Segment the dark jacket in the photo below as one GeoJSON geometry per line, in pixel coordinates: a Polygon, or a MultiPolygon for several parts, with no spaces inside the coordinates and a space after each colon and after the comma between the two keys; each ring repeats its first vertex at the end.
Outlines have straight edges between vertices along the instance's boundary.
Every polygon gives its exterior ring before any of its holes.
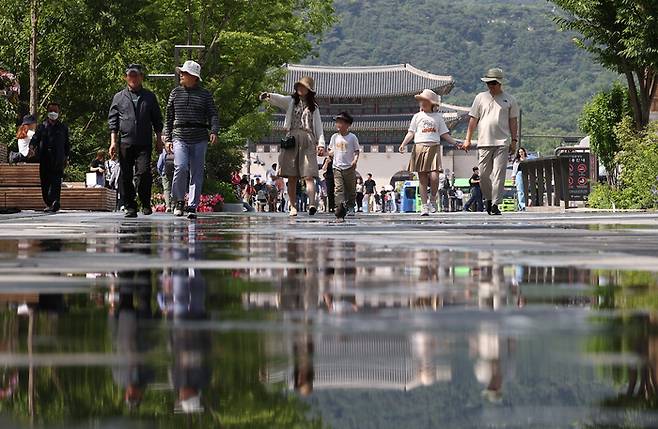
{"type": "Polygon", "coordinates": [[[109,112],[108,119],[109,128],[111,132],[117,132],[120,139],[120,143],[125,145],[146,146],[152,145],[153,139],[153,130],[157,133],[161,133],[163,128],[163,120],[161,112],[156,96],[149,90],[142,88],[139,92],[140,97],[136,109],[133,103],[129,89],[126,88],[114,95],[109,112]]]}
{"type": "Polygon", "coordinates": [[[30,145],[35,149],[41,164],[46,163],[57,169],[63,170],[65,160],[69,157],[70,151],[70,147],[69,132],[68,127],[59,120],[52,124],[46,121],[38,126],[31,140],[30,145]]]}
{"type": "Polygon", "coordinates": [[[168,141],[179,140],[189,143],[197,143],[203,141],[208,141],[208,129],[216,135],[219,131],[219,122],[218,113],[211,93],[198,85],[192,88],[178,87],[173,89],[168,100],[166,120],[167,137],[168,141]]]}

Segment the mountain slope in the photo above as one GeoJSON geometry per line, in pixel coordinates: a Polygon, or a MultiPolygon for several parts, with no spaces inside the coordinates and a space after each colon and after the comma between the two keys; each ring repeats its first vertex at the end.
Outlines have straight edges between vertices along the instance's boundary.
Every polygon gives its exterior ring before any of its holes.
{"type": "Polygon", "coordinates": [[[513,1],[469,0],[454,1],[442,0],[337,0],[335,4],[340,20],[317,51],[317,57],[307,59],[309,63],[333,65],[368,65],[406,62],[425,70],[439,74],[450,74],[456,79],[456,89],[446,98],[447,102],[469,105],[476,93],[485,89],[479,79],[488,67],[501,66],[508,76],[507,89],[519,99],[523,109],[524,134],[554,133],[563,134],[577,133],[577,118],[584,103],[597,91],[607,86],[616,76],[595,64],[589,56],[574,45],[571,34],[559,31],[551,19],[552,5],[542,0],[513,1]]]}

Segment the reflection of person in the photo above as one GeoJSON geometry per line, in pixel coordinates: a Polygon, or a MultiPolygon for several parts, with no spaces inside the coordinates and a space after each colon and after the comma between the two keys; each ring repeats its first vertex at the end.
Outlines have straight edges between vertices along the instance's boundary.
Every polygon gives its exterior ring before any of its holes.
{"type": "Polygon", "coordinates": [[[114,313],[110,318],[111,328],[113,332],[115,347],[115,352],[126,361],[112,368],[112,375],[116,384],[124,389],[124,399],[128,408],[133,409],[139,407],[144,395],[148,383],[154,380],[154,370],[142,362],[143,356],[150,346],[143,321],[151,318],[152,314],[150,308],[151,286],[148,271],[120,272],[120,278],[124,280],[120,286],[119,301],[114,313]]]}
{"type": "Polygon", "coordinates": [[[494,403],[500,403],[503,399],[503,384],[504,380],[512,375],[511,372],[512,367],[511,362],[515,348],[515,341],[511,338],[505,339],[500,337],[495,326],[484,325],[476,335],[470,338],[470,346],[471,352],[476,358],[473,370],[478,381],[485,387],[481,395],[488,401],[494,403]]]}
{"type": "Polygon", "coordinates": [[[37,148],[40,165],[40,176],[42,196],[46,205],[45,212],[57,212],[60,208],[60,197],[63,177],[70,151],[69,128],[60,120],[61,109],[59,104],[55,102],[50,102],[47,107],[47,120],[38,127],[31,140],[30,145],[37,148]]]}
{"type": "Polygon", "coordinates": [[[470,147],[473,134],[477,127],[478,135],[478,140],[477,144],[481,177],[481,187],[488,214],[493,215],[501,215],[498,205],[503,198],[508,155],[514,153],[518,139],[518,128],[519,106],[515,98],[504,91],[502,85],[504,75],[502,69],[494,68],[489,70],[481,80],[486,83],[488,90],[477,95],[469,112],[470,118],[466,137],[462,147],[465,151],[470,147]]]}
{"type": "Polygon", "coordinates": [[[313,393],[314,375],[313,357],[314,351],[314,346],[312,334],[307,331],[304,331],[296,336],[293,346],[294,366],[294,388],[301,396],[308,396],[313,393]]]}
{"type": "Polygon", "coordinates": [[[317,155],[323,156],[325,143],[322,123],[319,108],[315,98],[316,94],[315,81],[310,77],[306,76],[297,81],[294,86],[295,92],[290,96],[285,96],[273,93],[262,93],[259,99],[268,101],[286,112],[285,126],[289,136],[294,138],[294,147],[286,149],[282,148],[279,154],[279,175],[288,179],[288,195],[291,203],[290,216],[296,216],[298,208],[294,201],[295,189],[298,179],[304,179],[306,183],[306,189],[310,200],[309,215],[314,215],[317,211],[315,204],[316,195],[315,184],[315,179],[319,177],[317,155]]]}
{"type": "Polygon", "coordinates": [[[151,203],[151,189],[152,183],[151,162],[151,152],[153,144],[153,131],[156,135],[156,153],[160,152],[163,146],[162,139],[163,124],[161,111],[156,96],[151,92],[143,87],[144,72],[140,64],[131,64],[126,68],[125,79],[128,86],[114,95],[108,116],[108,123],[111,134],[111,142],[109,152],[110,156],[118,153],[122,173],[120,177],[122,198],[126,209],[125,217],[132,218],[137,217],[137,208],[136,195],[138,193],[143,215],[148,215],[152,214],[151,203]]]}
{"type": "Polygon", "coordinates": [[[419,189],[421,200],[421,216],[428,216],[430,212],[437,213],[437,200],[439,184],[439,176],[438,171],[441,167],[441,148],[440,143],[443,138],[454,145],[458,143],[450,137],[449,130],[439,110],[440,100],[438,95],[430,89],[426,89],[414,97],[419,101],[420,112],[416,113],[412,119],[408,131],[401,144],[399,150],[402,154],[406,151],[406,147],[413,139],[414,143],[408,170],[418,173],[420,184],[419,189]],[[431,196],[428,196],[428,187],[431,187],[431,196]]]}

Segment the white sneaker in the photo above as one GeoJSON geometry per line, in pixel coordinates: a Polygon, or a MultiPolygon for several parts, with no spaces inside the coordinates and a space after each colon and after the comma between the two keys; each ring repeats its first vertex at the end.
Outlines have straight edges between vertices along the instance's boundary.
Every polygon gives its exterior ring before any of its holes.
{"type": "Polygon", "coordinates": [[[429,208],[427,204],[423,204],[422,206],[420,215],[423,216],[429,216],[429,208]]]}
{"type": "Polygon", "coordinates": [[[436,213],[437,211],[437,207],[436,202],[435,200],[431,200],[428,205],[429,207],[429,211],[432,213],[436,213]]]}
{"type": "Polygon", "coordinates": [[[289,214],[290,217],[296,217],[298,214],[298,212],[296,208],[294,207],[290,207],[289,214]]]}

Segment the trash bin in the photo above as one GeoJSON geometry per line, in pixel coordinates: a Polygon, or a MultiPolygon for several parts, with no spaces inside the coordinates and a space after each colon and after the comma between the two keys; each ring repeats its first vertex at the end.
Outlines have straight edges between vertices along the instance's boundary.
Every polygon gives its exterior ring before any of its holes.
{"type": "Polygon", "coordinates": [[[403,190],[401,197],[402,212],[411,213],[416,212],[417,204],[418,189],[419,183],[418,181],[408,181],[404,183],[403,190]]]}

